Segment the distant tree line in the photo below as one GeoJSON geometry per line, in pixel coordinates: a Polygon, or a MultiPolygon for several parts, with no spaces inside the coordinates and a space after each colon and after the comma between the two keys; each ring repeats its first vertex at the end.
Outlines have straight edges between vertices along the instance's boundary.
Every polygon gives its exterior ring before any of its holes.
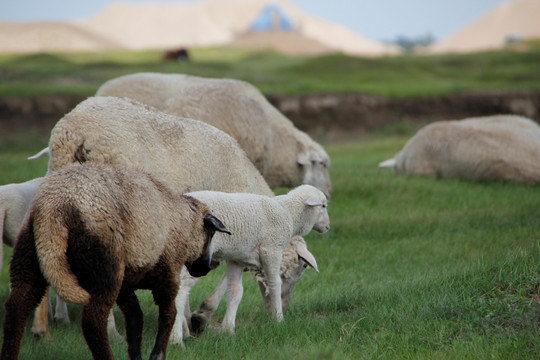
{"type": "Polygon", "coordinates": [[[418,47],[424,47],[429,45],[435,42],[435,37],[430,33],[415,37],[403,36],[399,36],[394,40],[390,42],[401,47],[405,53],[409,53],[414,51],[418,47]]]}

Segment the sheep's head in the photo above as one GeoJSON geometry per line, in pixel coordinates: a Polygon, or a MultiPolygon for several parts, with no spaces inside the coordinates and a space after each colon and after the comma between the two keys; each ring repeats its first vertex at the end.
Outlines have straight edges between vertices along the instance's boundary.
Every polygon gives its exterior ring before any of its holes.
{"type": "Polygon", "coordinates": [[[191,276],[198,277],[204,276],[216,266],[212,264],[211,260],[210,243],[212,238],[216,231],[223,232],[230,235],[232,234],[218,218],[211,214],[206,214],[204,217],[204,228],[206,233],[206,237],[201,256],[194,260],[185,264],[191,276]]]}
{"type": "Polygon", "coordinates": [[[315,195],[306,200],[304,204],[309,207],[311,207],[314,212],[313,216],[317,218],[314,224],[312,229],[318,232],[323,233],[327,232],[330,227],[330,221],[329,216],[327,210],[328,205],[326,197],[323,197],[315,195]]]}
{"type": "Polygon", "coordinates": [[[328,198],[331,196],[332,188],[328,168],[330,165],[330,159],[326,153],[319,145],[315,143],[310,146],[302,146],[297,157],[297,162],[303,184],[309,184],[314,186],[321,190],[328,198]]]}
{"type": "MultiPolygon", "coordinates": [[[[287,310],[295,286],[300,277],[307,268],[309,266],[319,272],[315,258],[309,251],[303,238],[296,235],[289,243],[283,254],[282,263],[280,270],[280,274],[282,282],[281,293],[283,312],[287,310]]],[[[271,303],[268,290],[262,269],[252,270],[252,274],[256,277],[264,302],[265,308],[269,311],[271,307],[271,303]]]]}

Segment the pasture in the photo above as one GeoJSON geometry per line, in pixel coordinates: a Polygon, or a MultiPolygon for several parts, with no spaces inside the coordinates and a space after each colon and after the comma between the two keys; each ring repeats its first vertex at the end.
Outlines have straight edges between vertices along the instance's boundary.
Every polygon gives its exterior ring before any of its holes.
{"type": "MultiPolygon", "coordinates": [[[[276,324],[262,308],[262,301],[254,280],[244,273],[245,294],[238,313],[236,336],[222,334],[214,327],[200,337],[186,340],[186,348],[169,346],[168,359],[264,359],[529,359],[539,358],[538,340],[540,333],[540,206],[540,191],[534,186],[404,177],[396,177],[387,169],[377,169],[378,162],[392,156],[407,141],[407,135],[375,134],[369,138],[355,143],[325,144],[332,159],[331,173],[334,189],[329,208],[332,228],[326,235],[311,233],[306,239],[319,264],[320,274],[308,269],[299,282],[283,324],[276,324]]],[[[91,359],[80,329],[80,308],[70,304],[70,314],[75,324],[51,326],[52,340],[36,341],[27,328],[22,345],[21,359],[91,359]]],[[[22,144],[14,150],[0,152],[1,183],[18,182],[42,175],[46,170],[47,160],[27,161],[26,157],[40,149],[39,144],[22,144]]],[[[143,355],[148,356],[155,337],[157,310],[148,291],[138,291],[145,317],[143,355]]],[[[223,272],[222,266],[198,284],[192,292],[191,307],[195,308],[214,287],[223,272]]],[[[0,280],[0,301],[4,302],[8,294],[8,273],[6,264],[0,280]]],[[[114,342],[113,347],[117,358],[125,358],[127,350],[124,342],[114,342]]],[[[224,313],[223,303],[213,320],[216,327],[224,313]]],[[[117,325],[123,330],[121,314],[116,310],[117,325]]],[[[11,248],[5,254],[5,264],[9,263],[11,248]]]]}
{"type": "MultiPolygon", "coordinates": [[[[377,168],[378,163],[393,156],[417,130],[414,125],[404,124],[366,135],[354,142],[322,143],[332,159],[330,170],[334,191],[329,203],[331,230],[323,235],[313,232],[306,237],[309,249],[317,258],[320,274],[309,268],[298,282],[283,324],[278,324],[263,310],[261,297],[255,282],[248,273],[244,274],[244,295],[238,312],[235,336],[220,333],[218,327],[225,310],[224,302],[213,319],[212,327],[200,337],[188,339],[184,347],[169,346],[167,359],[536,359],[540,358],[540,186],[395,176],[390,170],[377,168]]],[[[158,62],[159,52],[23,56],[7,55],[0,56],[0,96],[54,94],[90,95],[108,78],[138,71],[180,72],[204,76],[235,77],[250,81],[267,93],[283,93],[364,91],[389,96],[415,96],[464,90],[540,90],[540,52],[537,47],[528,53],[502,52],[456,56],[408,56],[378,59],[361,59],[338,55],[315,58],[288,58],[270,53],[215,49],[194,50],[192,63],[158,62]]],[[[30,161],[25,159],[45,147],[48,139],[31,131],[24,133],[0,133],[0,184],[25,181],[46,174],[47,158],[30,161]]],[[[92,359],[80,328],[80,307],[70,304],[71,325],[51,325],[51,340],[35,340],[30,332],[31,318],[22,342],[20,359],[92,359]]],[[[157,324],[157,310],[148,291],[137,291],[145,317],[143,358],[147,358],[153,345],[157,324]]],[[[192,291],[191,308],[195,309],[217,284],[225,269],[221,266],[198,283],[192,291]]],[[[4,302],[9,293],[8,272],[11,249],[6,248],[0,281],[0,303],[4,302]]],[[[127,358],[126,342],[111,342],[117,359],[127,358]]],[[[117,327],[123,332],[122,314],[116,308],[117,327]]],[[[4,310],[1,306],[0,319],[3,323],[4,310]]]]}

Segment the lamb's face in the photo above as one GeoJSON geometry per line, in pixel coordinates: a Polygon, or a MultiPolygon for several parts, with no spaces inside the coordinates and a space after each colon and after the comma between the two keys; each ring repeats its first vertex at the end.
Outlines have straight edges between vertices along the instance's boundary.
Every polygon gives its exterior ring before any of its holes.
{"type": "Polygon", "coordinates": [[[328,170],[330,163],[328,155],[321,149],[314,149],[307,149],[303,152],[299,154],[297,163],[301,174],[303,184],[313,185],[322,191],[328,198],[331,196],[332,188],[328,170]]]}
{"type": "Polygon", "coordinates": [[[318,219],[313,228],[316,231],[320,233],[324,233],[328,231],[330,227],[330,221],[327,210],[327,204],[326,199],[325,199],[323,204],[322,204],[316,208],[318,208],[318,219]]]}
{"type": "Polygon", "coordinates": [[[307,210],[309,214],[310,220],[313,225],[312,229],[318,232],[323,233],[327,232],[330,227],[330,221],[329,216],[327,210],[328,204],[326,196],[320,191],[316,189],[312,188],[311,192],[312,194],[304,203],[307,207],[306,212],[307,210]]]}

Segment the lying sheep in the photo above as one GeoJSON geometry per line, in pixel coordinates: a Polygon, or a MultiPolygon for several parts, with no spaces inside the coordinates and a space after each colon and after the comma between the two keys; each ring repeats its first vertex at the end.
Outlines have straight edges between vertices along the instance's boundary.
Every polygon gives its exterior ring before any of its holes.
{"type": "Polygon", "coordinates": [[[96,91],[96,96],[115,96],[132,98],[169,113],[183,117],[187,117],[207,122],[228,133],[236,139],[262,174],[271,188],[284,186],[291,187],[303,184],[311,184],[319,188],[329,197],[331,192],[331,186],[328,170],[330,163],[329,157],[322,147],[303,132],[299,130],[261,94],[259,90],[247,82],[230,79],[213,79],[177,74],[140,73],[119,77],[106,82],[96,91]]]}
{"type": "Polygon", "coordinates": [[[396,174],[405,174],[457,178],[472,180],[498,180],[522,183],[536,183],[540,181],[540,127],[529,119],[515,116],[499,116],[466,119],[459,121],[443,121],[430,124],[421,129],[414,137],[409,140],[403,148],[394,158],[381,163],[380,167],[393,167],[396,174]]]}
{"type": "MultiPolygon", "coordinates": [[[[78,106],[60,120],[52,130],[49,145],[50,153],[49,172],[53,172],[75,162],[94,162],[110,164],[122,164],[137,167],[150,173],[162,181],[174,191],[180,193],[201,190],[254,193],[267,196],[275,196],[258,171],[239,147],[236,141],[222,131],[202,122],[185,119],[178,119],[132,100],[109,97],[94,97],[81,102],[78,106]]],[[[289,276],[283,280],[288,284],[284,288],[292,290],[301,273],[295,270],[302,267],[307,263],[302,261],[291,261],[287,271],[299,276],[289,276]]],[[[171,337],[172,343],[181,343],[183,337],[182,324],[177,323],[171,337]]],[[[313,257],[306,248],[301,256],[305,258],[313,257]]],[[[290,294],[283,294],[284,298],[290,298],[290,294]]]]}
{"type": "MultiPolygon", "coordinates": [[[[284,250],[292,237],[306,235],[313,229],[322,233],[328,231],[330,222],[327,211],[327,198],[321,191],[310,185],[303,185],[292,190],[287,194],[271,198],[262,195],[240,193],[232,194],[210,191],[191,192],[186,195],[196,198],[209,206],[213,214],[221,218],[233,233],[231,237],[224,237],[217,234],[210,248],[212,255],[212,261],[223,261],[227,263],[226,274],[228,285],[227,309],[222,324],[223,328],[234,333],[236,313],[243,293],[242,282],[242,272],[245,267],[263,269],[271,311],[279,322],[283,319],[280,269],[284,250]]],[[[181,284],[181,288],[194,285],[196,281],[181,284]]],[[[183,309],[182,304],[177,304],[177,308],[183,309]]],[[[188,293],[190,289],[182,290],[188,293]]]]}
{"type": "Polygon", "coordinates": [[[147,173],[129,168],[117,168],[95,164],[72,166],[48,175],[37,191],[27,218],[16,243],[10,270],[11,292],[5,304],[4,338],[1,357],[5,360],[17,358],[26,319],[42,298],[48,284],[52,285],[64,300],[83,305],[82,323],[83,333],[94,359],[114,359],[106,331],[107,317],[114,303],[118,304],[125,317],[129,358],[141,359],[141,349],[143,316],[135,293],[135,289],[150,289],[159,308],[158,331],[150,359],[164,359],[169,336],[176,314],[174,299],[178,290],[181,267],[185,264],[192,275],[202,276],[210,270],[210,244],[215,231],[230,233],[205,205],[191,197],[175,195],[162,183],[147,173]]]}

